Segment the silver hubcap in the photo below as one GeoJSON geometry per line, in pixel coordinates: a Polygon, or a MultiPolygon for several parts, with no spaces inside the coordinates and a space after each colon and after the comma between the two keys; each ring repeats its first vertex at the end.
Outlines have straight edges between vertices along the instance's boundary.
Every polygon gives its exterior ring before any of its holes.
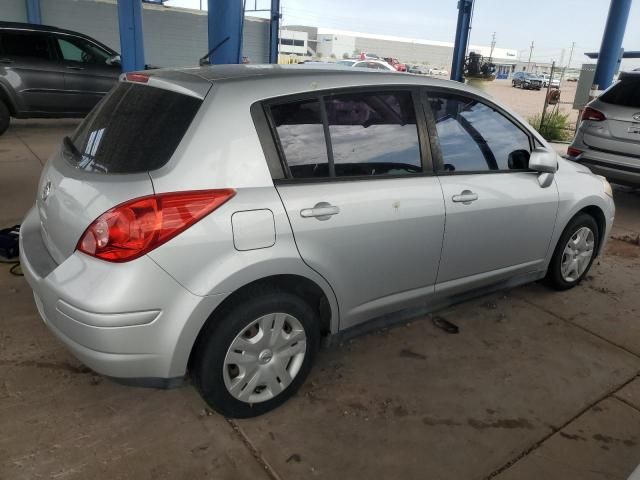
{"type": "Polygon", "coordinates": [[[580,227],[572,236],[569,240],[564,250],[561,265],[561,273],[564,280],[568,282],[575,282],[585,272],[590,262],[594,252],[594,233],[587,227],[580,227]]]}
{"type": "Polygon", "coordinates": [[[238,400],[249,403],[258,403],[271,399],[288,387],[300,370],[306,353],[306,335],[301,323],[294,317],[285,313],[272,313],[259,318],[236,336],[226,354],[223,367],[224,382],[229,393],[238,400]]]}

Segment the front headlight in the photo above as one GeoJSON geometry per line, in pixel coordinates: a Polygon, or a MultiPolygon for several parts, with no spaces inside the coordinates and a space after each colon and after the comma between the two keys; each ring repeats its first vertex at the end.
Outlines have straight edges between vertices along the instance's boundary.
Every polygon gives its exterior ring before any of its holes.
{"type": "Polygon", "coordinates": [[[602,177],[600,177],[603,183],[603,188],[605,193],[612,198],[613,198],[613,193],[612,188],[610,184],[606,178],[601,176],[602,177]]]}

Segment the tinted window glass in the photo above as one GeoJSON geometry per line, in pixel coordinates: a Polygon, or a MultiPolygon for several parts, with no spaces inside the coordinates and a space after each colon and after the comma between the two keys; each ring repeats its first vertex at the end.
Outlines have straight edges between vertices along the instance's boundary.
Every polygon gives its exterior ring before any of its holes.
{"type": "Polygon", "coordinates": [[[79,154],[73,157],[76,166],[84,170],[107,173],[125,173],[142,172],[159,168],[168,161],[177,147],[199,108],[202,102],[197,98],[162,89],[128,83],[121,83],[97,105],[82,123],[71,139],[79,154]]]}
{"type": "Polygon", "coordinates": [[[490,107],[473,99],[455,95],[435,95],[430,97],[430,103],[436,122],[437,132],[445,170],[449,172],[523,169],[527,169],[530,150],[529,137],[520,129],[504,116],[490,107]]]}
{"type": "Polygon", "coordinates": [[[398,92],[396,93],[360,93],[330,96],[325,99],[336,173],[337,176],[362,175],[402,174],[421,172],[421,164],[418,134],[414,109],[410,92],[398,92]]]}
{"type": "Polygon", "coordinates": [[[329,175],[326,145],[318,100],[304,100],[270,107],[271,113],[292,178],[304,178],[325,177],[329,175]]]}
{"type": "Polygon", "coordinates": [[[72,37],[57,37],[57,41],[63,59],[69,61],[74,61],[86,63],[95,63],[104,64],[110,56],[109,53],[101,49],[95,45],[83,39],[72,37]]]}
{"type": "Polygon", "coordinates": [[[51,60],[55,58],[53,54],[49,40],[46,35],[38,33],[17,32],[5,31],[1,33],[2,49],[3,54],[9,56],[14,56],[31,57],[51,60]]]}
{"type": "Polygon", "coordinates": [[[636,78],[626,78],[616,84],[609,90],[603,94],[600,98],[604,102],[616,105],[625,106],[636,108],[640,108],[640,75],[636,78]]]}

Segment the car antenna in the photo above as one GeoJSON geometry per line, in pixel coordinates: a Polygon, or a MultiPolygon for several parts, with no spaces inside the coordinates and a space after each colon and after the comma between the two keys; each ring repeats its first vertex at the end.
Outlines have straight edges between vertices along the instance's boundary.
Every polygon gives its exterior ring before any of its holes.
{"type": "Polygon", "coordinates": [[[213,53],[226,42],[230,39],[230,36],[228,36],[225,38],[217,44],[208,52],[202,57],[199,60],[199,65],[206,65],[210,64],[210,61],[208,60],[213,53]]]}

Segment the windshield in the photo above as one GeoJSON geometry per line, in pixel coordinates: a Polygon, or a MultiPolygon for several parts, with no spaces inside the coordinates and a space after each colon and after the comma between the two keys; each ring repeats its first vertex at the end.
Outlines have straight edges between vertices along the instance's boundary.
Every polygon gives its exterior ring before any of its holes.
{"type": "Polygon", "coordinates": [[[65,149],[70,155],[70,160],[76,168],[93,172],[110,173],[131,173],[149,171],[159,168],[166,164],[177,147],[203,101],[194,97],[159,88],[122,82],[110,92],[92,111],[80,125],[72,137],[64,142],[65,149]]]}
{"type": "Polygon", "coordinates": [[[339,64],[347,66],[352,66],[356,63],[355,61],[347,60],[342,60],[337,62],[337,64],[339,64]]]}

